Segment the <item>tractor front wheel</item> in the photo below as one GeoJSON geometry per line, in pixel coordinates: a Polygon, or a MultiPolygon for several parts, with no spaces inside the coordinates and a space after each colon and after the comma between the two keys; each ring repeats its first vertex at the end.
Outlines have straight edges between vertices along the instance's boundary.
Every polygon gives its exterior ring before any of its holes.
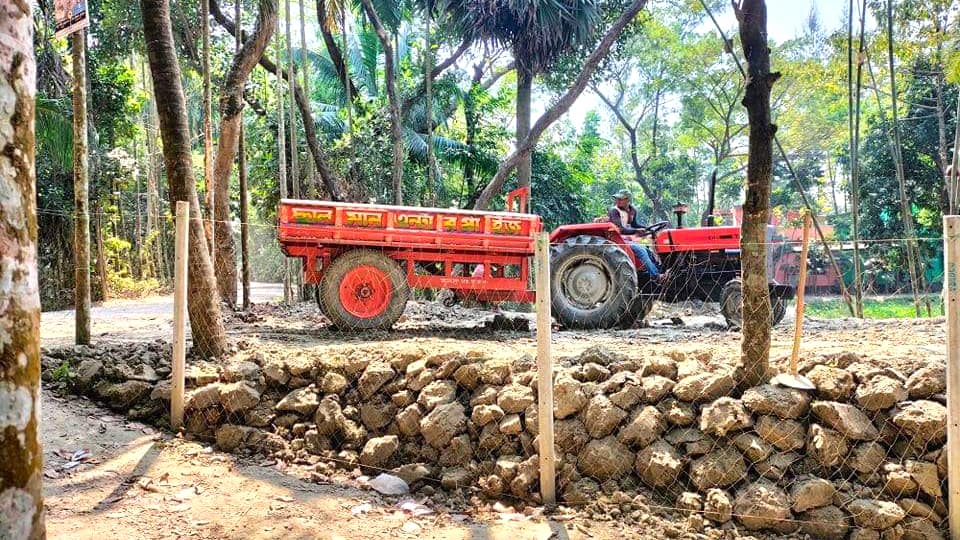
{"type": "Polygon", "coordinates": [[[411,292],[405,274],[395,261],[379,252],[363,249],[357,249],[345,253],[336,258],[325,271],[319,287],[319,301],[321,310],[337,328],[345,330],[388,329],[399,319],[403,312],[411,292]]]}
{"type": "Polygon", "coordinates": [[[582,235],[569,238],[551,249],[551,290],[553,314],[564,327],[583,329],[606,329],[616,327],[626,315],[632,301],[637,294],[637,272],[630,258],[624,250],[604,238],[586,235],[582,235]]]}
{"type": "MultiPolygon", "coordinates": [[[[738,278],[725,283],[721,291],[720,303],[721,311],[730,329],[741,329],[743,324],[742,303],[742,280],[738,278]]],[[[785,315],[786,311],[786,302],[782,299],[771,298],[771,327],[775,326],[781,322],[785,315]]]]}

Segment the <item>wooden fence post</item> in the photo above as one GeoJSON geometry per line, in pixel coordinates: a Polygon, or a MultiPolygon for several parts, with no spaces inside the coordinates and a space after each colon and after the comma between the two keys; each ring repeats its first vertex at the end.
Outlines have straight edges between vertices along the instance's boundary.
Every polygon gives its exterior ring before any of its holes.
{"type": "Polygon", "coordinates": [[[551,507],[556,505],[553,395],[553,370],[551,350],[551,335],[552,331],[550,281],[550,266],[549,235],[545,231],[538,235],[536,242],[535,261],[536,289],[537,326],[538,404],[539,444],[540,468],[540,485],[543,504],[551,507]]]}
{"type": "Polygon", "coordinates": [[[182,425],[184,412],[186,332],[189,229],[190,209],[189,202],[178,201],[176,207],[175,265],[174,274],[173,352],[172,364],[171,399],[171,427],[177,431],[182,425]]]}
{"type": "Polygon", "coordinates": [[[947,437],[948,479],[949,528],[951,540],[960,540],[960,364],[960,287],[958,283],[960,268],[960,216],[943,216],[945,270],[944,283],[947,330],[947,394],[948,414],[947,437]]]}

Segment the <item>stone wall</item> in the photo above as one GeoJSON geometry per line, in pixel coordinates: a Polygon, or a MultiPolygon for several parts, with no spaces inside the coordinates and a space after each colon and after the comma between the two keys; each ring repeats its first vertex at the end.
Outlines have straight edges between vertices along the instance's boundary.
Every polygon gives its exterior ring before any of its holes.
{"type": "MultiPolygon", "coordinates": [[[[695,526],[729,527],[783,534],[798,532],[821,538],[941,538],[946,513],[945,375],[942,369],[926,368],[908,375],[862,362],[853,354],[836,355],[809,363],[803,370],[818,388],[814,393],[766,385],[739,392],[735,372],[724,363],[690,354],[667,358],[627,358],[595,347],[575,358],[559,359],[554,389],[558,484],[562,502],[572,506],[604,504],[619,516],[643,522],[634,510],[638,499],[673,509],[695,526]]],[[[280,355],[248,349],[221,364],[191,362],[186,403],[186,432],[213,441],[224,451],[259,452],[292,462],[323,463],[395,473],[416,488],[471,489],[491,498],[514,497],[538,501],[536,376],[533,358],[510,360],[491,358],[475,352],[397,353],[386,350],[280,355]]],[[[44,352],[44,376],[136,418],[165,422],[169,404],[169,345],[155,344],[97,349],[80,347],[44,352]]]]}

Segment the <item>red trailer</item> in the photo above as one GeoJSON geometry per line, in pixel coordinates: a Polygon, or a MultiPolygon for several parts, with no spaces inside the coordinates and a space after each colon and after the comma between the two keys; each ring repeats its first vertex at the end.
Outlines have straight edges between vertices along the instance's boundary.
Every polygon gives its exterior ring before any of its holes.
{"type": "MultiPolygon", "coordinates": [[[[533,302],[534,297],[529,278],[535,238],[542,229],[540,216],[515,212],[481,212],[464,210],[344,203],[286,199],[281,201],[279,211],[279,240],[285,255],[304,260],[304,281],[318,286],[318,302],[325,315],[338,327],[360,329],[389,327],[399,318],[410,295],[411,288],[450,289],[459,296],[486,301],[533,302]]],[[[526,192],[519,190],[508,195],[508,207],[526,208],[526,192]]]]}

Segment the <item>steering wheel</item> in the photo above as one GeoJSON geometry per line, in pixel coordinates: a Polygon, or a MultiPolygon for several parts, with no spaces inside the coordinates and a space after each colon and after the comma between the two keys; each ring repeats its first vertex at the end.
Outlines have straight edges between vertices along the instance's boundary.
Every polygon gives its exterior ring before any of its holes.
{"type": "Polygon", "coordinates": [[[650,235],[651,237],[657,233],[671,226],[671,222],[667,221],[660,221],[645,227],[643,235],[650,235]]]}

